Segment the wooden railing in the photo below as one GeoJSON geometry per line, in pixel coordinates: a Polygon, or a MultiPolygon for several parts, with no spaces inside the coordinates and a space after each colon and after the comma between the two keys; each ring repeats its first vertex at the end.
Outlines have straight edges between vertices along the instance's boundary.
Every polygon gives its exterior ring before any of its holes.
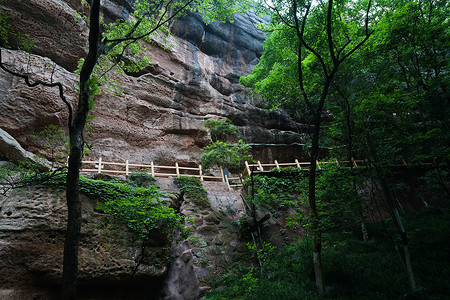
{"type": "MultiPolygon", "coordinates": [[[[101,157],[96,161],[82,161],[82,168],[79,172],[103,173],[110,174],[125,175],[127,176],[137,171],[150,173],[153,177],[172,177],[185,176],[196,177],[203,181],[218,181],[225,182],[229,188],[242,186],[242,177],[232,177],[227,174],[225,176],[223,169],[214,170],[210,170],[219,174],[221,176],[205,175],[201,165],[197,165],[197,167],[186,167],[180,166],[177,161],[174,166],[169,166],[155,165],[153,161],[148,164],[137,164],[131,163],[127,160],[123,163],[103,161],[101,157]]],[[[252,163],[245,162],[246,170],[249,177],[252,173],[261,173],[268,172],[275,168],[279,169],[283,167],[293,166],[305,171],[309,170],[310,162],[300,162],[296,159],[291,163],[280,163],[276,160],[272,163],[262,163],[259,161],[252,163]]],[[[355,167],[364,162],[361,160],[346,161],[316,162],[319,171],[323,165],[331,163],[339,165],[352,165],[355,167]]]]}
{"type": "Polygon", "coordinates": [[[180,166],[176,161],[174,166],[169,166],[155,165],[153,161],[148,164],[138,164],[130,163],[127,159],[125,163],[109,162],[103,161],[101,157],[96,161],[82,161],[82,167],[81,172],[86,172],[105,173],[123,175],[129,175],[133,172],[146,172],[150,174],[154,177],[173,177],[184,176],[197,177],[202,181],[208,180],[211,181],[218,181],[227,182],[222,170],[211,170],[221,174],[220,176],[205,175],[200,164],[196,167],[186,167],[180,166]],[[89,168],[89,165],[94,165],[94,167],[89,168]]]}
{"type": "MultiPolygon", "coordinates": [[[[246,160],[245,165],[248,176],[251,176],[252,170],[254,174],[255,173],[259,173],[268,172],[275,168],[279,169],[283,167],[288,167],[290,166],[295,167],[301,170],[308,171],[310,166],[310,162],[299,162],[296,158],[295,161],[291,163],[280,163],[276,160],[274,160],[274,163],[264,163],[264,164],[259,161],[255,163],[249,164],[246,160]]],[[[362,160],[356,160],[352,159],[351,161],[339,161],[335,160],[335,161],[322,162],[316,161],[317,168],[320,170],[324,165],[329,164],[333,164],[345,166],[350,167],[351,165],[354,167],[359,167],[357,165],[365,162],[362,160]]]]}

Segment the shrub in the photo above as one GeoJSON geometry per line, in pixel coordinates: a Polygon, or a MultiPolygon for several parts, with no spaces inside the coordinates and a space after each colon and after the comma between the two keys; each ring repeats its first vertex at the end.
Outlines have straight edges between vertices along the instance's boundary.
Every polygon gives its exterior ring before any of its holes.
{"type": "Polygon", "coordinates": [[[244,168],[245,161],[252,161],[252,157],[250,153],[251,146],[247,145],[241,139],[235,144],[231,144],[223,142],[218,141],[202,149],[202,153],[200,159],[204,168],[209,169],[214,167],[223,168],[228,168],[232,172],[240,173],[244,168]]]}
{"type": "Polygon", "coordinates": [[[211,135],[212,142],[222,141],[226,141],[230,142],[235,141],[239,138],[240,134],[238,129],[227,119],[223,120],[216,120],[210,119],[203,122],[205,126],[209,131],[211,135]]]}
{"type": "Polygon", "coordinates": [[[132,186],[139,187],[147,187],[153,184],[156,180],[149,173],[145,172],[132,172],[127,178],[128,183],[132,186]]]}
{"type": "Polygon", "coordinates": [[[209,199],[208,199],[206,190],[199,179],[195,177],[181,176],[174,179],[174,181],[180,189],[183,194],[190,199],[199,206],[204,207],[209,207],[210,205],[209,199]]]}
{"type": "MultiPolygon", "coordinates": [[[[174,228],[177,228],[185,234],[184,219],[175,212],[175,210],[167,206],[162,199],[164,194],[158,190],[156,186],[150,186],[147,188],[137,188],[119,180],[103,181],[90,179],[80,176],[80,192],[82,192],[95,197],[99,200],[97,208],[108,215],[99,227],[106,232],[112,233],[113,238],[117,241],[121,241],[123,237],[123,226],[129,227],[132,237],[128,240],[133,240],[137,242],[150,239],[154,234],[159,236],[162,234],[170,237],[174,228]]],[[[46,179],[43,184],[58,188],[64,190],[66,182],[66,174],[59,174],[46,179]]]]}

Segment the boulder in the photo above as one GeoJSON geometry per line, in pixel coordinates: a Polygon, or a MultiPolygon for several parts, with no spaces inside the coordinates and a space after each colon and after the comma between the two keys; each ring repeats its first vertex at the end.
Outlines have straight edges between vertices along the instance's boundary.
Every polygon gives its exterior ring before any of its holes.
{"type": "Polygon", "coordinates": [[[0,155],[6,158],[10,161],[17,163],[28,161],[36,164],[39,169],[43,171],[48,171],[50,168],[50,163],[44,159],[36,157],[33,153],[29,152],[22,148],[22,147],[12,136],[2,129],[0,127],[0,155]]]}

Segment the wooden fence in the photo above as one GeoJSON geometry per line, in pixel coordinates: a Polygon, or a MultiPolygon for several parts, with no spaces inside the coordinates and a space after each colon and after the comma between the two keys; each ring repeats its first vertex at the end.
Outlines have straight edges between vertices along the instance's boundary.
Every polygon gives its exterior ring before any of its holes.
{"type": "MultiPolygon", "coordinates": [[[[218,181],[225,182],[229,188],[242,186],[242,177],[232,177],[221,169],[211,170],[210,174],[215,172],[221,176],[205,175],[201,164],[196,167],[186,167],[180,166],[177,162],[172,166],[155,165],[153,161],[148,164],[137,164],[131,163],[127,160],[123,163],[103,161],[101,157],[96,161],[82,161],[82,167],[81,172],[101,173],[123,175],[127,176],[134,172],[146,172],[150,174],[154,177],[174,177],[185,176],[196,177],[203,181],[218,181]]],[[[245,162],[246,170],[249,177],[252,172],[259,173],[268,172],[275,168],[288,167],[290,166],[299,168],[300,170],[309,171],[310,162],[300,162],[296,159],[293,163],[280,163],[276,160],[272,163],[262,163],[259,161],[252,163],[245,162]]],[[[345,165],[350,166],[351,164],[356,168],[363,160],[352,160],[350,161],[316,162],[319,171],[323,165],[331,163],[339,165],[345,165]]]]}
{"type": "MultiPolygon", "coordinates": [[[[279,169],[283,167],[295,167],[301,170],[308,171],[310,166],[310,162],[299,162],[296,158],[293,163],[280,163],[276,160],[274,160],[274,163],[264,163],[264,164],[259,161],[255,163],[249,164],[246,160],[245,165],[249,177],[253,169],[253,173],[259,173],[268,172],[275,168],[279,169]]],[[[336,161],[320,162],[316,161],[317,168],[320,170],[324,165],[329,164],[333,164],[350,167],[352,164],[354,168],[359,166],[357,165],[365,162],[362,160],[356,160],[352,159],[351,161],[340,161],[334,160],[336,161]]]]}
{"type": "Polygon", "coordinates": [[[154,177],[176,177],[183,176],[196,177],[203,181],[218,181],[225,182],[229,188],[242,186],[242,182],[240,177],[230,177],[229,174],[225,174],[222,169],[214,170],[210,171],[220,174],[220,176],[206,175],[204,173],[201,165],[194,167],[186,167],[180,166],[176,161],[174,166],[169,166],[155,165],[153,161],[148,164],[135,164],[131,163],[127,160],[123,163],[103,161],[101,157],[96,161],[82,161],[82,167],[81,172],[101,173],[123,175],[127,176],[134,172],[146,172],[150,174],[154,177]]]}
{"type": "Polygon", "coordinates": [[[174,166],[169,166],[155,165],[153,161],[148,164],[135,164],[131,163],[127,160],[123,163],[103,161],[101,157],[96,161],[82,161],[82,167],[81,172],[85,172],[106,173],[122,175],[129,175],[133,172],[146,172],[150,174],[154,177],[171,177],[186,176],[197,177],[202,181],[208,180],[215,181],[221,181],[225,182],[225,177],[222,170],[211,170],[221,174],[220,176],[204,175],[201,164],[196,167],[186,167],[180,166],[176,161],[174,166]],[[89,168],[89,165],[94,165],[94,167],[89,168]]]}
{"type": "MultiPolygon", "coordinates": [[[[172,177],[185,176],[196,177],[203,181],[218,181],[225,182],[229,188],[242,186],[242,177],[231,177],[228,173],[221,169],[211,170],[210,174],[220,174],[220,176],[209,175],[205,175],[201,165],[197,165],[197,167],[186,167],[180,166],[177,162],[172,166],[155,165],[153,161],[148,164],[133,164],[126,160],[125,163],[107,162],[100,158],[96,161],[82,161],[82,167],[81,172],[110,173],[110,174],[127,175],[137,171],[150,173],[153,177],[172,177]],[[93,165],[93,167],[88,166],[93,165]]],[[[303,171],[309,171],[310,162],[299,162],[296,158],[294,162],[280,163],[276,160],[272,163],[262,163],[259,161],[252,163],[245,162],[246,172],[243,176],[251,176],[252,171],[255,174],[273,171],[274,168],[279,169],[283,167],[295,167],[303,171]]],[[[350,161],[336,161],[320,162],[316,161],[318,171],[326,164],[334,164],[348,168],[352,167],[367,167],[365,160],[356,160],[352,158],[350,161]]],[[[401,158],[401,163],[397,166],[408,166],[408,164],[401,158]]],[[[420,163],[420,165],[429,165],[433,163],[420,163]]]]}

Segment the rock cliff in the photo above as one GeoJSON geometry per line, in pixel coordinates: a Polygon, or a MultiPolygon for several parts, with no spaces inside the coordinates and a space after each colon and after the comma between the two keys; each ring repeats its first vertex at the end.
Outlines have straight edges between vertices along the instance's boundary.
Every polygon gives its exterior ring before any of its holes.
{"type": "MultiPolygon", "coordinates": [[[[179,210],[189,220],[186,224],[193,234],[185,241],[174,241],[171,247],[166,238],[153,238],[146,247],[146,257],[141,261],[140,247],[115,243],[97,229],[105,214],[96,209],[98,199],[82,193],[83,220],[79,253],[79,284],[78,293],[79,299],[124,299],[125,292],[128,299],[191,300],[197,299],[209,289],[212,282],[227,272],[234,262],[241,260],[247,249],[238,229],[238,219],[242,216],[244,209],[239,192],[229,190],[224,182],[209,182],[204,184],[208,190],[209,203],[200,207],[193,199],[181,199],[179,210]],[[130,282],[132,271],[137,266],[136,273],[130,282]]],[[[65,194],[54,187],[41,186],[13,190],[7,197],[0,197],[0,299],[13,300],[32,299],[49,300],[58,299],[62,265],[64,235],[67,221],[67,209],[65,203],[65,194]]],[[[170,193],[179,191],[172,178],[162,178],[155,183],[163,190],[170,193]]]]}
{"type": "MultiPolygon", "coordinates": [[[[304,135],[299,132],[300,125],[284,112],[268,112],[258,107],[258,100],[250,96],[250,92],[238,84],[239,77],[248,74],[257,63],[262,51],[263,34],[256,29],[254,24],[263,20],[251,14],[245,16],[237,14],[233,23],[216,22],[205,26],[199,14],[189,14],[170,25],[174,35],[169,42],[169,50],[150,45],[149,54],[153,64],[138,74],[119,76],[123,91],[123,95],[103,94],[96,97],[96,107],[93,112],[96,117],[92,123],[93,131],[86,136],[93,145],[91,156],[112,160],[128,159],[135,162],[154,161],[160,163],[177,161],[184,162],[197,161],[200,149],[209,141],[201,122],[207,119],[228,118],[239,127],[248,143],[265,144],[303,143],[304,135]]],[[[78,60],[86,53],[87,24],[77,16],[75,9],[83,10],[78,0],[23,0],[2,2],[0,6],[10,12],[12,25],[17,31],[29,34],[34,44],[31,57],[18,51],[3,52],[3,60],[19,71],[34,74],[35,78],[63,82],[67,97],[72,103],[76,102],[75,83],[78,77],[73,72],[78,60]]],[[[47,124],[61,124],[65,129],[67,121],[67,109],[59,99],[56,90],[41,87],[29,88],[20,80],[2,72],[0,79],[0,122],[3,129],[12,135],[28,150],[35,152],[40,148],[31,139],[29,133],[40,129],[47,124]]],[[[127,15],[130,7],[126,0],[104,1],[104,18],[114,18],[127,15]]]]}
{"type": "MultiPolygon", "coordinates": [[[[65,194],[46,187],[31,187],[26,189],[16,190],[7,198],[0,198],[0,299],[16,300],[27,299],[45,299],[50,300],[59,298],[59,283],[62,272],[62,263],[64,235],[67,219],[67,209],[65,203],[65,194]]],[[[135,257],[140,250],[115,244],[111,247],[108,241],[97,229],[104,214],[96,211],[97,199],[83,195],[82,199],[83,211],[83,222],[79,252],[79,299],[121,299],[125,292],[130,275],[137,262],[135,257]]],[[[155,299],[154,295],[158,294],[168,267],[166,263],[148,260],[139,267],[133,284],[142,288],[133,289],[129,295],[130,299],[155,299]]],[[[162,258],[170,256],[168,246],[163,242],[151,246],[154,257],[162,258]]]]}
{"type": "MultiPolygon", "coordinates": [[[[205,25],[198,14],[189,14],[170,25],[174,35],[170,38],[168,50],[149,44],[149,54],[153,64],[137,74],[115,75],[124,93],[117,95],[106,93],[97,96],[92,129],[85,137],[92,144],[91,157],[112,161],[149,162],[171,165],[176,161],[187,164],[197,162],[201,148],[210,142],[202,123],[206,119],[228,118],[241,129],[246,142],[256,144],[274,144],[303,143],[302,125],[284,112],[268,112],[260,108],[259,100],[251,96],[250,92],[238,84],[239,77],[250,73],[261,55],[264,36],[253,25],[262,20],[253,15],[236,15],[234,22],[205,25]]],[[[0,276],[2,280],[0,299],[57,299],[57,284],[61,271],[62,244],[66,214],[63,194],[39,188],[30,188],[14,195],[14,201],[0,202],[0,276]]],[[[76,105],[76,83],[78,76],[73,72],[79,59],[86,54],[88,26],[75,12],[83,10],[80,0],[23,0],[19,1],[0,1],[0,7],[10,12],[12,25],[18,32],[27,33],[34,44],[31,55],[15,50],[2,50],[2,60],[18,72],[32,74],[35,79],[62,82],[67,100],[76,105]]],[[[244,207],[222,206],[231,199],[240,200],[239,195],[223,191],[224,186],[209,186],[212,210],[200,209],[187,200],[179,211],[193,218],[194,238],[175,247],[170,279],[165,282],[164,299],[193,299],[207,289],[210,282],[226,271],[235,255],[240,255],[245,247],[239,240],[236,221],[244,207]]],[[[38,131],[48,124],[58,124],[66,128],[68,116],[67,108],[60,100],[56,89],[39,87],[28,88],[21,79],[0,72],[0,127],[11,135],[27,150],[38,154],[43,147],[31,139],[31,132],[38,131]]],[[[127,276],[134,263],[132,250],[118,247],[107,253],[105,243],[94,228],[101,217],[95,209],[95,200],[83,196],[84,218],[80,256],[80,299],[120,298],[127,276]]],[[[169,265],[146,264],[138,277],[142,286],[155,286],[155,289],[140,289],[133,299],[154,299],[162,284],[169,265]]],[[[104,19],[126,17],[131,7],[127,0],[102,0],[104,19]]],[[[278,159],[277,150],[270,150],[270,159],[278,159]]]]}

